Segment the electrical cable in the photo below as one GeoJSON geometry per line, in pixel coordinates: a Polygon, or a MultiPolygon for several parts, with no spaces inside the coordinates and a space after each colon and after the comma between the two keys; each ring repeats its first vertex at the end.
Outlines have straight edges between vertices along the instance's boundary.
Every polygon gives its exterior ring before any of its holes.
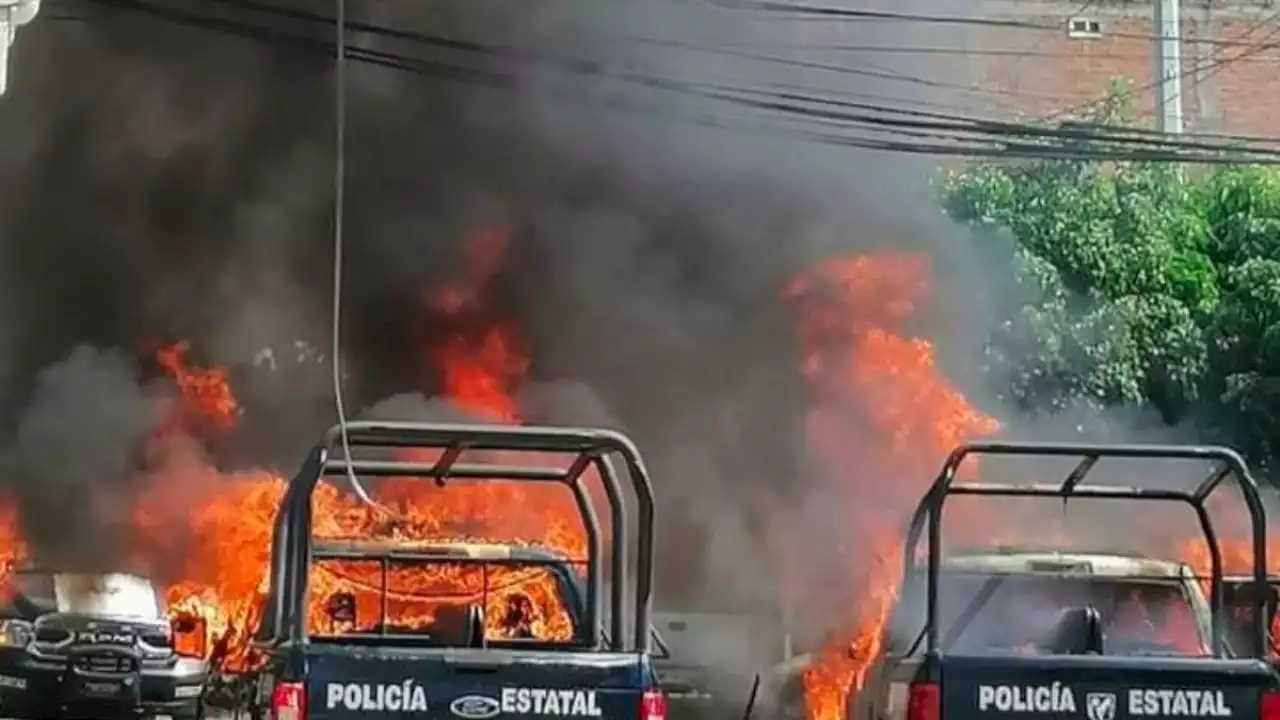
{"type": "MultiPolygon", "coordinates": [[[[1025,47],[1023,55],[1014,59],[1003,72],[1007,74],[1016,76],[1021,71],[1016,68],[1020,68],[1031,50],[1038,45],[1041,44],[1041,40],[1036,39],[1029,45],[1025,47]]],[[[1069,29],[1074,20],[1093,7],[1098,0],[1084,0],[1066,19],[1066,24],[1069,29]]],[[[983,86],[975,84],[975,90],[983,86]]]]}
{"type": "MultiPolygon", "coordinates": [[[[667,48],[673,48],[770,64],[777,64],[854,76],[901,82],[933,88],[951,89],[988,95],[1017,97],[1021,93],[1005,90],[961,85],[909,75],[866,61],[860,63],[872,69],[866,69],[749,52],[729,46],[706,45],[658,38],[627,38],[630,42],[667,48]]],[[[411,31],[358,23],[347,23],[350,30],[429,47],[467,52],[487,50],[483,44],[411,31]]],[[[272,16],[319,24],[331,24],[333,19],[305,10],[283,7],[259,0],[212,0],[217,4],[272,16]]],[[[1066,96],[1039,94],[1049,100],[1066,100],[1066,96]]]]}
{"type": "MultiPolygon", "coordinates": [[[[590,74],[605,74],[598,64],[570,58],[554,58],[488,45],[482,42],[455,39],[413,31],[359,23],[348,23],[348,29],[365,34],[405,41],[428,47],[509,59],[513,61],[547,64],[570,72],[590,74]]],[[[762,62],[783,64],[810,69],[913,83],[933,87],[999,94],[1017,95],[1017,93],[957,85],[904,74],[870,63],[874,70],[861,70],[844,66],[738,51],[727,48],[703,47],[702,52],[762,62]]],[[[316,24],[330,25],[334,20],[309,11],[278,6],[262,0],[213,0],[218,4],[258,13],[316,24]]],[[[1269,138],[1213,134],[1214,139],[1248,142],[1277,142],[1269,138]]],[[[666,40],[641,38],[637,40],[657,45],[690,49],[689,44],[666,40]]],[[[1075,14],[1086,12],[1097,0],[1085,0],[1075,14]]],[[[629,79],[652,85],[648,78],[633,74],[629,79]]],[[[384,57],[409,59],[380,51],[365,51],[361,52],[378,53],[384,57]]],[[[1125,129],[1124,135],[1145,134],[1139,129],[1125,129]]],[[[710,86],[715,89],[736,91],[741,89],[710,86]]],[[[1181,137],[1191,138],[1199,135],[1184,132],[1181,137]]],[[[714,0],[718,2],[734,2],[734,0],[714,0]]],[[[881,108],[888,112],[894,112],[893,108],[881,108]]],[[[954,115],[953,119],[969,120],[954,115]]],[[[895,18],[902,13],[890,13],[895,18]]],[[[612,77],[623,77],[615,72],[612,77]]],[[[1071,139],[1080,139],[1074,134],[1071,139]]]]}
{"type": "MultiPolygon", "coordinates": [[[[696,3],[727,10],[751,10],[766,13],[780,14],[794,20],[829,20],[891,22],[907,22],[1011,28],[1042,31],[1063,32],[1060,24],[1001,18],[954,15],[921,14],[879,10],[859,9],[781,2],[774,0],[684,0],[684,4],[696,3]]],[[[1168,36],[1129,32],[1109,32],[1106,37],[1113,38],[1152,40],[1177,40],[1181,42],[1215,46],[1238,46],[1251,44],[1237,40],[1200,38],[1190,35],[1168,36]]]]}
{"type": "MultiPolygon", "coordinates": [[[[1228,146],[1168,139],[1161,137],[1126,137],[1122,129],[1100,128],[1065,128],[1055,129],[992,121],[958,120],[942,114],[917,111],[901,112],[916,119],[880,117],[871,114],[804,107],[778,94],[770,94],[768,100],[755,100],[702,91],[704,97],[740,103],[759,109],[809,117],[832,124],[859,123],[870,126],[869,130],[936,139],[999,142],[1015,141],[1028,147],[1033,140],[1054,140],[1076,144],[1092,142],[1108,143],[1116,150],[1129,150],[1140,153],[1169,154],[1182,150],[1213,152],[1242,151],[1228,146]],[[793,102],[780,102],[779,97],[793,102]]],[[[1253,155],[1237,157],[1239,161],[1280,163],[1280,151],[1251,151],[1253,155]]],[[[837,107],[867,110],[867,105],[849,102],[827,103],[837,107]]],[[[1056,147],[1040,145],[1041,149],[1056,147]]]]}
{"type": "Polygon", "coordinates": [[[935,24],[954,24],[1042,30],[1046,28],[1046,24],[1020,20],[925,14],[869,9],[858,9],[779,2],[772,0],[703,0],[706,4],[728,10],[751,10],[792,15],[799,17],[808,16],[853,20],[886,21],[902,21],[935,24]]]}
{"type": "MultiPolygon", "coordinates": [[[[622,78],[640,82],[650,87],[688,94],[693,93],[708,98],[736,104],[743,104],[759,109],[769,109],[804,117],[811,121],[832,124],[838,121],[871,123],[879,127],[872,128],[872,132],[893,132],[902,135],[935,139],[943,137],[918,124],[895,122],[889,119],[816,112],[805,108],[765,106],[749,99],[710,93],[689,84],[667,78],[649,78],[641,76],[622,78]]],[[[1082,140],[1107,139],[1095,128],[1084,134],[1079,131],[1057,131],[1031,127],[1032,132],[1025,132],[1025,126],[1006,124],[999,127],[954,126],[954,121],[951,126],[941,128],[973,134],[977,130],[999,138],[1014,138],[1025,140],[1030,135],[1037,135],[1043,138],[1069,139],[1080,145],[1082,140]]],[[[1135,141],[1130,138],[1130,144],[1157,145],[1162,147],[1164,153],[1154,154],[1149,150],[1120,156],[1112,149],[1109,156],[1119,159],[1143,158],[1155,161],[1171,157],[1170,150],[1177,150],[1177,144],[1165,139],[1135,141]]],[[[1070,158],[1079,159],[1090,153],[1088,148],[1075,147],[1070,150],[1070,158]]],[[[980,148],[982,157],[991,156],[993,152],[1002,152],[1009,157],[1007,150],[985,146],[980,148]]],[[[1042,158],[1053,148],[1038,146],[1033,149],[1031,157],[1042,158]]],[[[874,106],[851,104],[826,101],[831,104],[870,108],[880,112],[895,112],[874,106]]],[[[945,154],[952,155],[963,154],[965,148],[952,146],[945,154]]],[[[1205,160],[1190,156],[1181,156],[1181,160],[1215,162],[1221,159],[1205,160]]],[[[753,92],[739,88],[723,87],[713,89],[736,92],[753,92]]],[[[1231,149],[1224,146],[1202,148],[1217,151],[1231,149]]],[[[835,144],[849,145],[850,138],[844,137],[835,144]]],[[[819,103],[822,99],[799,96],[804,100],[819,103]]],[[[811,138],[825,137],[833,140],[836,136],[810,134],[811,138]]],[[[781,94],[754,91],[758,94],[787,97],[781,94]]],[[[724,128],[723,124],[711,122],[706,124],[724,128]]],[[[933,115],[954,120],[955,116],[933,115]]],[[[920,151],[935,154],[931,148],[920,151]]],[[[1105,157],[1094,151],[1092,157],[1105,157]]],[[[895,111],[901,114],[916,114],[905,111],[895,111]]],[[[1123,141],[1127,138],[1112,138],[1123,141]]],[[[410,70],[415,68],[401,67],[410,70]]]]}
{"type": "MultiPolygon", "coordinates": [[[[603,41],[676,48],[693,51],[709,48],[713,50],[730,49],[763,49],[807,52],[856,53],[878,55],[909,55],[974,56],[1028,58],[1072,58],[1079,56],[1075,53],[1060,51],[1045,51],[1004,47],[976,48],[971,49],[959,46],[868,44],[848,43],[729,40],[719,39],[703,41],[682,40],[624,33],[600,33],[596,36],[603,41]]],[[[1099,52],[1090,56],[1105,59],[1133,58],[1133,53],[1113,53],[1099,52]]]]}
{"type": "MultiPolygon", "coordinates": [[[[730,46],[699,45],[655,38],[626,38],[633,42],[688,50],[755,61],[884,80],[983,95],[1017,97],[1029,94],[975,85],[963,85],[906,74],[868,61],[862,62],[868,69],[737,51],[730,46]]],[[[1060,30],[1056,25],[1023,21],[1012,21],[950,16],[925,15],[871,10],[850,10],[747,0],[701,0],[716,7],[759,9],[774,12],[795,10],[803,12],[836,13],[864,19],[915,21],[937,23],[1015,24],[1021,29],[1060,30]]],[[[482,44],[372,25],[349,25],[351,30],[433,47],[465,51],[485,50],[482,44]]],[[[333,23],[332,19],[308,11],[283,7],[259,0],[213,0],[219,4],[256,12],[315,23],[333,23]]],[[[1211,60],[1202,66],[1185,70],[1182,75],[1193,75],[1210,69],[1228,46],[1242,46],[1247,49],[1227,60],[1231,62],[1246,58],[1277,44],[1259,45],[1239,39],[1219,41],[1186,35],[1183,43],[1220,45],[1211,60]]],[[[1105,98],[1088,101],[1051,114],[1036,121],[1042,124],[1100,105],[1105,98]]],[[[1068,19],[1078,16],[1096,4],[1098,0],[1084,0],[1068,19]]],[[[1113,33],[1108,37],[1149,39],[1156,37],[1137,33],[1113,33]]],[[[1067,100],[1063,95],[1033,93],[1047,100],[1067,100]]],[[[1237,138],[1249,143],[1256,138],[1237,138]]],[[[1258,28],[1256,24],[1243,38],[1258,28]]],[[[1218,66],[1209,75],[1221,71],[1218,66]]],[[[1003,54],[1017,56],[1016,51],[1003,54]]],[[[1143,91],[1155,85],[1138,88],[1143,91]]]]}
{"type": "MultiPolygon", "coordinates": [[[[610,77],[653,87],[664,86],[667,90],[686,93],[693,83],[633,74],[611,73],[594,62],[572,58],[555,58],[512,49],[493,46],[481,42],[434,36],[412,31],[348,22],[346,28],[360,33],[406,41],[435,48],[519,62],[534,62],[572,73],[610,77]]],[[[412,72],[430,70],[431,74],[441,74],[445,70],[457,79],[494,85],[508,85],[514,77],[488,71],[450,66],[433,61],[363,48],[357,48],[347,55],[358,54],[354,59],[412,72]]],[[[926,85],[943,87],[947,84],[887,72],[874,72],[845,67],[717,49],[716,53],[765,62],[779,62],[815,69],[845,72],[851,74],[919,82],[926,85]]],[[[334,19],[303,10],[282,7],[258,0],[213,0],[218,4],[258,13],[316,24],[333,25],[334,19]]],[[[1214,139],[1248,142],[1276,142],[1268,138],[1215,134],[1214,139]]],[[[758,90],[704,85],[713,89],[759,94],[758,90]]],[[[140,3],[100,0],[150,12],[151,8],[139,7],[140,3]]],[[[1143,135],[1139,129],[1125,129],[1124,135],[1143,135]]],[[[811,98],[812,103],[837,104],[826,99],[811,98]]],[[[314,43],[312,39],[292,37],[293,42],[314,43]]],[[[1226,147],[1209,148],[1202,145],[1196,149],[1226,151],[1226,147]]],[[[225,26],[229,21],[219,18],[208,18],[225,26]]],[[[904,112],[886,107],[877,109],[884,112],[904,112]]],[[[1081,140],[1079,134],[1072,134],[1071,140],[1081,140]]],[[[1194,134],[1184,133],[1181,137],[1191,139],[1194,134]]],[[[966,122],[973,119],[952,116],[966,122]]],[[[1043,135],[1038,129],[1032,133],[1043,135]]]]}
{"type": "MultiPolygon", "coordinates": [[[[918,121],[866,115],[833,115],[820,111],[820,116],[870,124],[949,130],[1003,137],[1037,138],[1068,141],[1101,141],[1127,143],[1131,145],[1159,147],[1165,149],[1185,149],[1211,151],[1237,151],[1241,149],[1229,145],[1198,142],[1196,138],[1213,136],[1186,134],[1174,138],[1153,129],[1098,126],[1081,126],[1050,128],[1003,121],[964,117],[953,114],[910,109],[891,109],[871,104],[827,98],[820,98],[792,93],[740,89],[733,92],[767,98],[831,107],[836,107],[938,121],[922,124],[918,121]]],[[[1260,144],[1280,144],[1280,139],[1257,136],[1223,136],[1218,138],[1260,144]]],[[[767,109],[807,112],[805,108],[798,106],[767,107],[767,109]]]]}
{"type": "MultiPolygon", "coordinates": [[[[820,15],[832,13],[847,17],[891,21],[1007,27],[1045,32],[1063,32],[1059,24],[1006,19],[959,16],[925,15],[888,11],[813,7],[747,0],[684,0],[684,4],[695,2],[722,9],[749,9],[777,12],[791,11],[805,13],[814,12],[820,15]]],[[[334,19],[310,11],[277,5],[263,0],[211,0],[217,4],[249,11],[313,22],[332,24],[334,19]]],[[[348,22],[348,30],[397,39],[443,43],[456,42],[412,31],[348,22]]],[[[1182,43],[1229,47],[1251,47],[1253,43],[1238,39],[1212,39],[1189,35],[1177,37],[1182,43]]],[[[1174,39],[1133,32],[1108,32],[1106,37],[1129,39],[1174,39]]],[[[634,37],[627,40],[640,43],[663,44],[670,41],[638,37],[634,37]]],[[[1100,0],[1086,0],[1076,13],[1083,12],[1100,0]]],[[[811,45],[811,49],[842,49],[841,45],[811,45]]],[[[710,47],[731,47],[736,43],[709,43],[710,47]]],[[[982,50],[966,51],[984,54],[982,50]]],[[[954,51],[961,49],[943,48],[954,51]]]]}
{"type": "MultiPolygon", "coordinates": [[[[1280,46],[1280,41],[1272,39],[1280,32],[1280,24],[1271,30],[1267,35],[1257,40],[1253,48],[1244,50],[1229,58],[1221,59],[1224,49],[1219,47],[1209,60],[1207,65],[1193,71],[1191,75],[1197,75],[1190,84],[1192,90],[1219,74],[1225,67],[1249,58],[1266,51],[1280,46]]],[[[1251,24],[1240,37],[1249,37],[1269,22],[1274,22],[1280,15],[1280,11],[1263,17],[1251,24]]]]}
{"type": "MultiPolygon", "coordinates": [[[[819,50],[840,52],[886,54],[967,55],[1010,57],[1075,57],[1069,53],[1022,50],[1011,48],[983,48],[830,44],[814,44],[782,42],[693,42],[624,34],[597,33],[602,40],[715,52],[725,49],[760,47],[805,51],[819,50]]],[[[214,3],[253,12],[305,21],[332,24],[333,19],[313,12],[254,0],[209,0],[214,3]]],[[[446,44],[454,41],[413,32],[348,21],[347,27],[350,31],[397,39],[446,44]]],[[[914,20],[920,19],[932,22],[963,22],[982,19],[976,18],[926,16],[920,17],[896,13],[890,19],[914,20]]],[[[1183,41],[1190,43],[1232,46],[1251,45],[1237,40],[1213,40],[1188,36],[1183,41]]],[[[1086,11],[1100,0],[1086,0],[1068,19],[1086,11]]],[[[1022,28],[1040,30],[1061,30],[1056,25],[1032,24],[1022,28]]],[[[1127,57],[1122,55],[1092,54],[1094,58],[1127,57]]],[[[1108,34],[1112,37],[1138,37],[1130,34],[1108,34]]],[[[774,60],[763,56],[761,60],[774,60]]]]}
{"type": "MultiPolygon", "coordinates": [[[[951,120],[947,123],[916,123],[882,116],[887,113],[920,117],[921,113],[869,105],[880,117],[829,112],[778,103],[767,103],[737,94],[789,99],[816,104],[860,106],[819,97],[787,95],[758,89],[726,87],[669,78],[632,74],[609,74],[605,68],[582,61],[554,61],[558,69],[637,84],[648,88],[702,97],[753,109],[778,111],[791,121],[799,117],[811,123],[873,125],[873,132],[890,132],[909,137],[941,137],[931,130],[949,130],[951,140],[970,141],[969,145],[914,144],[901,141],[884,141],[775,126],[768,128],[726,124],[723,119],[673,114],[666,108],[637,108],[634,103],[609,102],[606,107],[734,131],[792,130],[788,135],[826,144],[919,154],[997,158],[1100,160],[1225,164],[1280,164],[1280,153],[1263,151],[1244,154],[1240,147],[1188,143],[1188,135],[1179,140],[1124,137],[1128,129],[1092,128],[1087,131],[1040,128],[1023,124],[998,123],[951,115],[933,114],[951,120]],[[1209,155],[1178,152],[1180,146],[1233,155],[1209,155]],[[1069,142],[1070,146],[1044,144],[1045,139],[1069,142]],[[954,133],[985,136],[961,138],[954,133]],[[1036,136],[1041,144],[1026,142],[1036,136]],[[974,139],[986,144],[972,145],[974,139]]],[[[511,71],[485,70],[349,46],[343,39],[343,57],[406,71],[492,87],[512,88],[517,78],[511,71]]],[[[280,44],[293,45],[330,55],[334,47],[313,38],[283,35],[261,27],[248,26],[218,18],[196,17],[135,0],[98,0],[183,24],[280,44]]],[[[495,49],[476,43],[459,43],[472,52],[505,60],[546,60],[500,48],[495,49]]],[[[561,89],[561,94],[576,96],[561,89]]]]}
{"type": "Polygon", "coordinates": [[[342,303],[346,169],[346,129],[347,119],[346,86],[347,51],[346,40],[346,0],[336,0],[334,90],[334,111],[335,127],[334,144],[335,156],[334,163],[333,260],[332,355],[331,360],[335,409],[337,414],[347,479],[361,501],[375,508],[380,507],[370,496],[354,472],[344,397],[341,355],[341,313],[342,303]]]}
{"type": "MultiPolygon", "coordinates": [[[[985,55],[1005,57],[1067,57],[1062,53],[1027,52],[1010,49],[970,50],[956,48],[837,45],[812,45],[744,43],[718,43],[707,45],[660,38],[619,35],[614,38],[620,42],[715,54],[731,54],[744,59],[799,65],[805,61],[731,51],[735,48],[769,47],[854,53],[944,55],[985,55]]],[[[919,78],[894,71],[872,71],[842,66],[821,66],[820,69],[873,78],[983,94],[1016,97],[1034,97],[1057,101],[1069,99],[1065,95],[1022,91],[1018,92],[989,88],[981,88],[919,78]]],[[[883,101],[904,106],[923,107],[945,110],[960,110],[954,105],[915,98],[824,88],[788,83],[765,82],[761,86],[815,92],[825,92],[834,96],[883,101]]],[[[260,36],[269,31],[250,31],[221,18],[208,17],[208,23],[225,34],[254,39],[268,39],[260,36]]],[[[158,16],[164,15],[166,20],[194,27],[205,27],[202,23],[148,7],[129,7],[134,10],[158,16]]],[[[313,22],[333,22],[327,18],[291,8],[280,8],[279,13],[291,18],[313,22]]],[[[401,34],[405,32],[371,26],[361,26],[348,22],[348,30],[378,36],[386,36],[386,32],[401,34]]],[[[258,3],[235,0],[213,0],[218,3],[266,13],[276,13],[258,3]]],[[[348,59],[409,71],[392,60],[377,60],[372,57],[352,57],[348,59]]],[[[439,38],[412,36],[397,38],[434,46],[439,38]]],[[[311,45],[315,42],[309,38],[286,38],[294,44],[311,45]]],[[[84,15],[51,18],[80,21],[89,21],[84,15]]],[[[354,52],[378,52],[361,48],[354,52]]],[[[89,0],[101,3],[105,0],[89,0]]]]}
{"type": "MultiPolygon", "coordinates": [[[[1215,75],[1225,67],[1276,47],[1280,45],[1280,41],[1267,41],[1280,30],[1277,29],[1268,34],[1262,41],[1249,41],[1235,40],[1230,42],[1235,46],[1243,45],[1245,49],[1227,58],[1222,57],[1226,44],[1222,45],[1207,59],[1177,73],[1178,79],[1201,76],[1193,85],[1193,87],[1209,77],[1215,75]]],[[[1037,121],[1043,123],[1094,109],[1106,103],[1110,97],[1109,94],[1102,97],[1072,106],[1050,114],[1037,121]]],[[[1265,23],[1280,17],[1280,11],[1276,11],[1252,23],[1241,37],[1247,37],[1262,27],[1265,23]]],[[[1135,93],[1153,89],[1165,80],[1156,79],[1131,89],[1135,93]]],[[[1152,35],[1149,39],[1157,40],[1162,38],[1152,35]]]]}

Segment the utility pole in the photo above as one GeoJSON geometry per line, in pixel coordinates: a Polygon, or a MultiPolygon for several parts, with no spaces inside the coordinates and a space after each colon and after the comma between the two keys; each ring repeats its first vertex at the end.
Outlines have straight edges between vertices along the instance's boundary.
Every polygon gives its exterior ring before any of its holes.
{"type": "Polygon", "coordinates": [[[1155,12],[1155,26],[1157,30],[1155,72],[1159,80],[1156,93],[1156,114],[1161,132],[1180,135],[1183,131],[1183,121],[1181,87],[1181,29],[1179,0],[1154,0],[1155,12]]]}
{"type": "Polygon", "coordinates": [[[16,38],[17,28],[30,22],[39,13],[41,0],[0,0],[0,95],[4,94],[7,87],[10,50],[16,38]]]}

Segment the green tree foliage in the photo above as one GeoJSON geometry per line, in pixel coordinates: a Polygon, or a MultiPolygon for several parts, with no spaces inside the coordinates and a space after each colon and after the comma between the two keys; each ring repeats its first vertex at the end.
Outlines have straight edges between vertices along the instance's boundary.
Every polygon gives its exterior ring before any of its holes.
{"type": "MultiPolygon", "coordinates": [[[[1098,160],[975,165],[946,176],[941,189],[946,212],[973,227],[978,243],[1011,242],[1015,300],[999,317],[989,342],[989,375],[1015,406],[1032,413],[1086,405],[1096,408],[1147,407],[1156,409],[1169,424],[1195,422],[1202,436],[1230,440],[1246,451],[1257,464],[1280,470],[1280,168],[1236,165],[1210,170],[1098,160]]],[[[1123,102],[1109,107],[1112,123],[1123,102]]]]}

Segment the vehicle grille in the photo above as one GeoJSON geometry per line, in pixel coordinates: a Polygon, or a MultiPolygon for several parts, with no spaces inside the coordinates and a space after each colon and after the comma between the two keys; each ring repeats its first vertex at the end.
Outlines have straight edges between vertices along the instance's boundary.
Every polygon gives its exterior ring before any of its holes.
{"type": "Polygon", "coordinates": [[[134,672],[138,669],[137,659],[133,656],[114,654],[92,654],[77,656],[73,662],[75,668],[86,672],[112,674],[125,674],[134,672]]]}
{"type": "Polygon", "coordinates": [[[71,640],[71,634],[68,630],[61,628],[38,627],[35,634],[35,638],[36,642],[44,644],[53,645],[71,640]]]}

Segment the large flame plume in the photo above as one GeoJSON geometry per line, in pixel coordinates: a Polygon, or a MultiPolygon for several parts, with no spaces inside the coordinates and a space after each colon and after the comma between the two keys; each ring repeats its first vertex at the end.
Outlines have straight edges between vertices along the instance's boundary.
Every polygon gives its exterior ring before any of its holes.
{"type": "MultiPolygon", "coordinates": [[[[959,442],[996,433],[1001,424],[975,407],[949,383],[937,365],[933,345],[907,328],[932,291],[929,261],[925,255],[886,252],[828,259],[802,271],[783,289],[782,299],[794,311],[798,370],[812,393],[804,422],[808,454],[815,460],[811,481],[849,505],[841,546],[858,549],[841,558],[846,575],[838,585],[846,612],[803,676],[806,705],[811,720],[840,719],[846,697],[860,689],[875,656],[900,575],[900,528],[946,452],[959,442]]],[[[191,365],[184,342],[159,349],[155,357],[177,397],[147,449],[146,489],[133,512],[135,564],[169,579],[165,596],[171,612],[195,613],[207,621],[208,646],[234,670],[249,662],[247,637],[261,608],[272,523],[285,487],[284,477],[272,470],[225,473],[209,462],[202,446],[234,428],[242,413],[225,370],[191,365]],[[180,529],[181,561],[155,566],[155,548],[170,546],[175,527],[180,529]]],[[[526,544],[555,550],[576,561],[585,555],[585,538],[572,496],[557,489],[498,482],[450,485],[392,478],[372,486],[378,505],[370,508],[337,486],[320,484],[314,498],[315,536],[330,539],[380,538],[408,544],[464,540],[526,544]]],[[[424,386],[439,387],[458,410],[483,422],[522,423],[517,394],[533,363],[517,329],[491,302],[510,237],[500,228],[485,228],[473,233],[465,276],[425,296],[424,309],[441,338],[423,349],[424,386]]],[[[398,625],[430,622],[443,608],[487,598],[486,617],[498,633],[499,606],[518,594],[531,601],[534,634],[550,639],[567,636],[571,625],[545,571],[515,568],[492,570],[486,583],[454,566],[399,568],[387,579],[390,614],[398,625]]],[[[372,599],[380,594],[381,579],[359,563],[327,563],[313,571],[311,622],[324,623],[324,599],[337,590],[372,599]]],[[[26,555],[13,505],[0,504],[0,568],[6,571],[26,555]]],[[[1201,544],[1187,541],[1180,554],[1198,569],[1207,568],[1201,544]]],[[[1247,548],[1232,540],[1227,557],[1232,570],[1248,566],[1247,548]]],[[[968,524],[991,535],[989,522],[968,524]]],[[[375,620],[363,610],[357,622],[375,620]]]]}
{"type": "MultiPolygon", "coordinates": [[[[881,253],[825,261],[799,275],[783,294],[798,312],[799,369],[814,392],[806,424],[809,449],[826,481],[834,483],[850,502],[847,544],[864,549],[849,562],[846,584],[851,612],[831,635],[803,676],[807,716],[812,720],[835,720],[844,717],[846,699],[862,690],[870,666],[881,651],[882,634],[901,580],[901,530],[947,452],[959,443],[997,433],[1001,423],[976,409],[939,371],[931,342],[911,336],[905,326],[931,291],[927,256],[881,253]]],[[[984,507],[958,504],[949,513],[949,528],[964,541],[996,544],[1018,539],[1017,530],[984,507]]],[[[1199,576],[1207,577],[1210,567],[1204,542],[1191,527],[1178,543],[1175,557],[1188,563],[1199,576]]],[[[1223,538],[1225,571],[1232,574],[1248,573],[1253,559],[1249,544],[1242,535],[1223,538]]],[[[1068,547],[1074,542],[1070,532],[1057,524],[1037,526],[1041,541],[1049,537],[1068,547]]],[[[1280,552],[1273,542],[1268,566],[1275,568],[1280,552]]]]}
{"type": "MultiPolygon", "coordinates": [[[[133,515],[135,556],[130,566],[153,570],[156,548],[171,547],[176,536],[182,545],[179,567],[165,566],[159,575],[178,578],[165,591],[169,612],[197,614],[207,622],[208,646],[234,669],[248,661],[248,636],[262,604],[272,524],[287,482],[275,470],[223,473],[208,462],[201,446],[234,428],[241,413],[225,369],[195,367],[188,361],[189,346],[181,341],[157,350],[154,360],[174,386],[176,397],[147,448],[148,478],[133,515]]],[[[578,564],[585,555],[585,537],[572,496],[560,487],[534,487],[508,482],[461,483],[444,488],[415,479],[389,478],[373,487],[378,506],[370,507],[330,484],[319,485],[314,496],[314,536],[326,539],[383,539],[402,544],[462,541],[520,543],[556,551],[578,564]]],[[[530,366],[519,338],[508,322],[490,319],[486,296],[503,259],[506,237],[501,230],[482,230],[471,239],[472,259],[465,278],[430,295],[426,306],[451,333],[424,353],[448,398],[458,409],[488,422],[519,423],[521,419],[512,395],[530,366]]],[[[546,639],[567,639],[572,627],[549,572],[540,568],[490,567],[483,574],[444,565],[398,568],[388,576],[388,622],[412,626],[431,622],[442,607],[484,600],[490,632],[501,635],[509,599],[519,597],[533,635],[546,639]]],[[[323,627],[326,597],[341,590],[356,595],[359,625],[371,622],[367,609],[380,607],[381,579],[376,569],[357,562],[321,563],[312,570],[312,627],[323,627]]],[[[0,560],[6,570],[27,555],[17,532],[16,510],[0,504],[0,560]]]]}
{"type": "Polygon", "coordinates": [[[838,484],[837,492],[862,506],[850,509],[850,545],[870,550],[850,559],[846,584],[855,614],[831,638],[804,675],[805,695],[808,717],[824,720],[840,718],[847,692],[860,688],[870,663],[880,650],[881,630],[895,595],[900,555],[899,536],[902,522],[931,479],[936,461],[958,442],[998,430],[997,422],[974,408],[961,394],[950,386],[936,366],[931,343],[903,333],[903,326],[930,291],[928,258],[921,255],[882,253],[830,260],[801,273],[783,292],[797,312],[801,372],[814,393],[806,423],[808,442],[825,481],[838,484]]]}

